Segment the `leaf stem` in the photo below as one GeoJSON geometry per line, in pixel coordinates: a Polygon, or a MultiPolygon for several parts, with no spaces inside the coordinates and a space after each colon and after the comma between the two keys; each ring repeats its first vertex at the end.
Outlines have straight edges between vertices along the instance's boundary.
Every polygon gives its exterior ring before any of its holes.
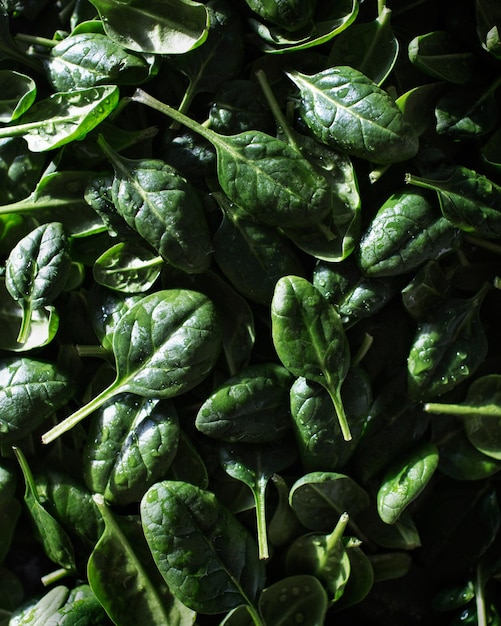
{"type": "Polygon", "coordinates": [[[350,441],[352,437],[349,425],[347,419],[342,401],[340,396],[337,390],[332,389],[331,381],[328,381],[326,388],[330,396],[334,406],[343,437],[345,441],[350,441]]]}
{"type": "Polygon", "coordinates": [[[32,312],[32,308],[30,304],[26,304],[25,306],[22,306],[22,320],[21,325],[16,341],[20,344],[25,344],[29,336],[31,328],[32,312]]]}
{"type": "Polygon", "coordinates": [[[78,424],[82,420],[102,406],[107,401],[116,395],[120,387],[120,383],[117,378],[114,382],[86,404],[47,432],[42,437],[42,443],[47,444],[53,441],[78,424]]]}
{"type": "Polygon", "coordinates": [[[263,70],[259,69],[256,73],[256,77],[264,94],[270,108],[277,124],[282,130],[286,136],[288,144],[297,151],[299,151],[295,136],[288,123],[285,116],[280,108],[263,70]]]}
{"type": "Polygon", "coordinates": [[[439,414],[446,414],[462,416],[475,414],[476,415],[482,415],[501,416],[501,406],[493,404],[478,406],[467,405],[467,404],[426,403],[423,408],[427,412],[439,414]]]}
{"type": "Polygon", "coordinates": [[[325,556],[326,560],[328,558],[328,554],[332,552],[336,545],[341,539],[344,533],[349,520],[349,516],[347,512],[344,512],[340,517],[334,529],[327,537],[325,556]]]}
{"type": "Polygon", "coordinates": [[[258,540],[259,558],[266,561],[269,557],[267,531],[266,512],[265,495],[267,483],[267,478],[260,475],[254,495],[256,504],[256,510],[257,532],[258,540]]]}
{"type": "Polygon", "coordinates": [[[487,626],[488,623],[487,618],[485,600],[485,579],[482,564],[481,562],[477,564],[476,570],[475,595],[477,614],[477,622],[478,626],[487,626]]]}
{"type": "Polygon", "coordinates": [[[52,48],[56,46],[60,42],[55,40],[43,37],[20,33],[15,34],[15,40],[21,41],[33,45],[37,45],[42,46],[46,48],[52,48]]]}

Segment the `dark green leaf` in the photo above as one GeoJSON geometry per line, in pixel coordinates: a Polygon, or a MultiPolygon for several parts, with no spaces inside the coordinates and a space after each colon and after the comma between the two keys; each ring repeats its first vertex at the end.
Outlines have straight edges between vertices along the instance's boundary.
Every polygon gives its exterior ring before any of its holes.
{"type": "Polygon", "coordinates": [[[199,612],[210,614],[229,610],[243,604],[252,607],[255,599],[264,582],[264,569],[257,556],[257,547],[254,540],[245,528],[218,502],[213,494],[184,482],[164,481],[151,487],[141,501],[141,515],[144,533],[158,568],[175,596],[187,606],[199,612]]]}
{"type": "Polygon", "coordinates": [[[348,154],[381,164],[403,161],[416,155],[418,148],[418,139],[414,130],[404,118],[400,110],[388,94],[358,70],[345,66],[340,66],[325,70],[313,75],[307,75],[297,72],[289,72],[288,77],[299,87],[301,99],[298,113],[317,139],[348,154]],[[348,127],[353,130],[348,134],[344,131],[348,127]]]}
{"type": "Polygon", "coordinates": [[[419,70],[434,78],[460,84],[467,82],[471,74],[473,57],[472,53],[466,49],[448,32],[439,30],[418,36],[411,40],[408,47],[409,59],[419,70]]]}
{"type": "Polygon", "coordinates": [[[285,578],[271,585],[264,590],[259,603],[260,610],[267,623],[272,624],[279,623],[285,626],[295,626],[299,624],[306,626],[315,626],[324,623],[328,605],[327,593],[317,578],[310,575],[298,575],[285,578]]]}
{"type": "Polygon", "coordinates": [[[10,70],[0,70],[0,86],[2,90],[2,96],[0,102],[0,122],[7,124],[21,116],[24,112],[28,110],[34,101],[36,96],[36,87],[35,83],[29,76],[10,70]]]}

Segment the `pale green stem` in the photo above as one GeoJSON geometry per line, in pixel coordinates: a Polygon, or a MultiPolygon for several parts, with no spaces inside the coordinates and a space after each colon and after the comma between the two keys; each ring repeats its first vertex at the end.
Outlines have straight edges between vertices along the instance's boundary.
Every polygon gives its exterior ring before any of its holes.
{"type": "Polygon", "coordinates": [[[22,319],[21,326],[19,331],[18,336],[16,341],[20,344],[25,344],[29,336],[31,328],[32,312],[32,308],[30,304],[26,304],[25,306],[22,306],[22,319]]]}
{"type": "Polygon", "coordinates": [[[373,343],[373,338],[374,337],[365,332],[364,338],[362,344],[355,355],[352,360],[352,365],[355,366],[359,364],[363,359],[369,350],[373,343]]]}
{"type": "Polygon", "coordinates": [[[83,345],[77,344],[76,348],[78,355],[85,358],[89,357],[108,359],[110,353],[106,349],[101,346],[95,345],[83,345]]]}
{"type": "Polygon", "coordinates": [[[58,582],[74,572],[61,568],[52,572],[41,577],[41,581],[44,586],[49,586],[58,582]]]}
{"type": "Polygon", "coordinates": [[[334,529],[328,536],[326,544],[326,557],[334,549],[336,545],[341,539],[344,533],[348,523],[349,519],[348,513],[344,512],[340,517],[334,529]]]}
{"type": "Polygon", "coordinates": [[[385,11],[386,7],[386,0],[378,0],[378,16],[381,16],[384,11],[385,11]]]}
{"type": "Polygon", "coordinates": [[[476,246],[484,249],[499,255],[501,255],[501,245],[495,243],[489,240],[482,239],[469,235],[465,235],[464,240],[476,246]]]}
{"type": "Polygon", "coordinates": [[[478,563],[476,570],[475,595],[476,600],[477,618],[477,622],[478,626],[487,626],[488,622],[487,617],[485,601],[485,579],[483,571],[482,564],[478,563]]]}
{"type": "Polygon", "coordinates": [[[285,135],[290,146],[296,150],[299,151],[295,136],[288,123],[285,116],[280,108],[266,77],[266,76],[263,70],[257,70],[256,76],[277,124],[281,128],[285,135]]]}
{"type": "Polygon", "coordinates": [[[109,400],[117,394],[120,387],[120,382],[116,379],[113,383],[85,405],[48,431],[42,437],[42,443],[47,444],[53,441],[75,426],[86,417],[102,406],[105,402],[109,400]]]}
{"type": "Polygon", "coordinates": [[[338,392],[334,389],[332,383],[326,375],[327,383],[326,388],[330,396],[334,406],[337,416],[343,437],[345,441],[350,441],[352,438],[351,432],[348,423],[343,404],[338,392]]]}
{"type": "Polygon", "coordinates": [[[259,558],[262,560],[266,560],[269,558],[269,554],[267,532],[266,511],[265,495],[267,483],[267,478],[261,476],[258,481],[257,489],[254,494],[256,505],[256,510],[257,532],[258,540],[259,558]]]}
{"type": "Polygon", "coordinates": [[[37,45],[42,46],[48,48],[52,48],[56,46],[59,42],[54,40],[43,37],[30,35],[22,33],[17,33],[15,39],[31,45],[37,45]]]}
{"type": "Polygon", "coordinates": [[[456,404],[426,403],[424,406],[424,410],[431,413],[455,415],[459,416],[476,414],[481,415],[487,415],[501,417],[501,406],[491,404],[478,407],[467,405],[456,404]]]}

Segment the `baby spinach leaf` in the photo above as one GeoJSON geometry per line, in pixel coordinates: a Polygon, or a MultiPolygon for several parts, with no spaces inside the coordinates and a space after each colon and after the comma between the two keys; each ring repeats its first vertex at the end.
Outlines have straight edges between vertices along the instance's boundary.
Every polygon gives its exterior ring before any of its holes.
{"type": "Polygon", "coordinates": [[[0,122],[7,124],[21,116],[24,112],[28,110],[35,100],[37,91],[35,82],[28,76],[12,70],[0,70],[0,85],[2,92],[2,96],[0,102],[0,122]]]}
{"type": "Polygon", "coordinates": [[[391,21],[392,11],[385,5],[374,21],[355,24],[336,37],[329,54],[329,64],[333,66],[348,65],[358,70],[364,74],[379,86],[383,83],[393,69],[399,53],[399,43],[392,30],[391,21]]]}
{"type": "Polygon", "coordinates": [[[212,302],[198,292],[172,289],[159,291],[142,298],[129,309],[119,320],[113,335],[113,349],[116,365],[116,379],[106,389],[43,436],[44,443],[48,443],[68,430],[119,393],[127,392],[148,398],[166,399],[187,391],[201,382],[211,370],[219,354],[220,348],[220,333],[217,317],[212,302]]]}
{"type": "Polygon", "coordinates": [[[463,47],[448,31],[439,30],[417,36],[411,40],[408,46],[408,53],[410,61],[422,72],[434,78],[460,84],[467,82],[473,70],[473,56],[471,52],[463,47]]]}
{"type": "Polygon", "coordinates": [[[348,515],[342,514],[332,532],[326,535],[311,533],[298,537],[289,547],[286,554],[285,569],[288,574],[309,574],[315,576],[322,581],[328,592],[330,603],[335,602],[341,598],[350,575],[350,562],[347,551],[342,541],[342,537],[348,522],[348,515]]]}
{"type": "Polygon", "coordinates": [[[293,31],[298,30],[311,23],[315,7],[315,0],[300,1],[302,0],[286,0],[282,1],[270,0],[245,0],[251,10],[265,20],[285,29],[293,31]]]}
{"type": "Polygon", "coordinates": [[[310,575],[296,575],[282,579],[264,589],[259,602],[259,607],[266,624],[280,623],[284,626],[293,626],[299,623],[305,626],[313,626],[324,623],[328,606],[327,593],[318,579],[310,575]]]}
{"type": "Polygon", "coordinates": [[[259,446],[242,443],[230,445],[225,443],[220,447],[219,454],[220,463],[227,474],[233,478],[246,484],[251,490],[255,501],[259,558],[265,560],[269,558],[266,512],[266,490],[268,482],[273,475],[289,467],[294,461],[296,457],[296,452],[289,439],[283,439],[278,441],[268,442],[259,446]]]}
{"type": "MultiPolygon", "coordinates": [[[[359,4],[358,0],[341,0],[332,6],[317,2],[317,11],[315,11],[313,23],[307,23],[300,29],[295,29],[293,24],[289,24],[287,28],[257,21],[253,19],[249,20],[252,31],[256,34],[255,43],[260,49],[269,54],[283,54],[305,50],[326,43],[349,27],[355,20],[358,14],[359,4]]],[[[277,5],[281,2],[272,2],[277,5]]]]}
{"type": "Polygon", "coordinates": [[[146,618],[150,624],[171,624],[175,626],[189,626],[193,624],[194,614],[171,594],[155,567],[142,533],[139,518],[130,516],[126,517],[115,515],[105,503],[101,495],[95,495],[94,499],[103,517],[105,528],[88,561],[87,570],[89,583],[98,600],[115,623],[130,625],[146,618]],[[122,572],[122,576],[117,577],[115,572],[122,572]]]}
{"type": "Polygon", "coordinates": [[[45,166],[45,155],[41,153],[34,153],[29,150],[25,140],[19,137],[0,139],[0,203],[3,205],[19,200],[28,196],[36,186],[42,174],[42,171],[45,166]]]}
{"type": "Polygon", "coordinates": [[[173,404],[167,400],[163,401],[143,398],[129,394],[123,394],[102,406],[93,417],[83,453],[83,474],[87,485],[92,492],[102,494],[108,503],[123,505],[139,501],[148,487],[164,476],[176,453],[179,436],[179,425],[177,413],[173,404]]]}
{"type": "Polygon", "coordinates": [[[230,378],[207,398],[198,411],[195,424],[198,430],[206,435],[223,441],[232,442],[262,443],[277,440],[284,436],[291,427],[289,404],[289,390],[292,379],[290,372],[286,368],[274,363],[252,365],[230,378]]]}
{"type": "Polygon", "coordinates": [[[474,373],[483,362],[487,353],[487,340],[484,328],[479,316],[479,310],[489,286],[485,286],[478,294],[471,298],[450,300],[437,310],[432,318],[419,323],[408,357],[408,385],[411,398],[432,400],[436,396],[455,387],[474,373]]]}
{"type": "Polygon", "coordinates": [[[164,481],[151,486],[141,501],[141,517],[144,533],[157,566],[175,596],[187,606],[201,613],[211,614],[229,610],[241,605],[247,605],[255,615],[254,601],[264,582],[264,566],[258,559],[255,541],[248,532],[210,492],[202,490],[188,483],[173,481],[164,481]]]}
{"type": "Polygon", "coordinates": [[[200,273],[209,268],[211,247],[209,230],[198,193],[191,183],[165,162],[155,159],[128,159],[117,154],[105,141],[102,135],[98,141],[103,150],[110,160],[115,171],[111,192],[113,203],[117,211],[128,224],[132,228],[157,250],[160,255],[173,266],[188,272],[200,273]]]}
{"type": "Polygon", "coordinates": [[[32,105],[29,110],[16,120],[18,125],[6,126],[0,129],[0,137],[11,137],[21,135],[27,142],[30,149],[34,152],[42,152],[56,149],[73,141],[82,139],[105,119],[115,108],[119,99],[118,88],[112,84],[67,92],[60,92],[51,95],[47,98],[32,105]]]}
{"type": "Polygon", "coordinates": [[[150,8],[146,7],[140,0],[134,0],[124,3],[119,0],[91,0],[98,11],[103,23],[106,34],[112,40],[124,48],[138,52],[143,52],[157,54],[182,54],[202,44],[207,37],[208,13],[205,7],[200,3],[189,0],[165,0],[150,8]]]}
{"type": "Polygon", "coordinates": [[[283,365],[296,376],[302,376],[321,385],[328,391],[335,409],[343,436],[345,440],[352,439],[340,393],[341,387],[349,368],[350,360],[350,350],[340,317],[335,309],[308,280],[294,276],[286,276],[277,282],[271,306],[272,320],[272,334],[273,342],[279,358],[283,365]]]}
{"type": "Polygon", "coordinates": [[[343,513],[348,513],[350,520],[354,519],[369,506],[370,501],[368,493],[347,475],[335,472],[323,472],[319,471],[307,473],[296,481],[291,488],[289,496],[289,502],[302,524],[309,530],[330,532],[335,526],[343,513]]]}
{"type": "Polygon", "coordinates": [[[21,306],[23,313],[22,323],[17,340],[21,343],[25,343],[30,333],[30,327],[33,312],[50,304],[60,294],[64,287],[69,274],[71,259],[69,252],[69,245],[61,223],[53,222],[41,225],[27,235],[12,249],[6,262],[6,272],[5,285],[10,294],[21,306]]]}
{"type": "Polygon", "coordinates": [[[82,33],[70,35],[56,44],[51,50],[51,54],[45,65],[52,85],[58,91],[62,92],[93,87],[101,84],[139,84],[149,77],[150,67],[145,57],[128,51],[101,33],[82,33]]]}
{"type": "Polygon", "coordinates": [[[65,603],[69,595],[69,589],[62,585],[57,585],[36,601],[23,612],[18,620],[18,624],[23,626],[29,624],[33,626],[42,626],[48,623],[55,614],[65,603]]]}
{"type": "Polygon", "coordinates": [[[450,291],[451,285],[444,271],[438,262],[431,260],[422,267],[414,277],[402,290],[402,302],[407,312],[416,320],[425,318],[432,309],[443,304],[450,296],[450,291]]]}
{"type": "Polygon", "coordinates": [[[51,560],[70,572],[75,571],[76,567],[74,549],[70,539],[58,521],[45,509],[41,503],[32,474],[25,456],[23,452],[18,448],[14,446],[14,451],[22,470],[26,485],[24,499],[37,534],[46,554],[51,560]]]}
{"type": "Polygon", "coordinates": [[[259,131],[248,131],[230,136],[220,135],[194,121],[167,105],[160,102],[141,90],[137,90],[132,99],[158,110],[202,136],[214,145],[217,153],[217,167],[219,183],[229,199],[248,214],[249,218],[274,226],[279,226],[286,222],[292,227],[298,227],[319,221],[329,213],[331,204],[331,193],[327,181],[298,151],[282,141],[259,131]]]}
{"type": "Polygon", "coordinates": [[[458,228],[476,236],[487,238],[499,238],[501,230],[501,187],[483,175],[463,166],[456,166],[448,178],[443,180],[426,179],[410,174],[406,174],[406,182],[423,188],[436,190],[443,216],[458,228]]]}
{"type": "Polygon", "coordinates": [[[429,403],[425,404],[425,410],[434,413],[452,414],[462,418],[466,434],[471,444],[478,450],[489,457],[499,460],[501,459],[501,442],[499,436],[499,424],[501,416],[501,377],[496,374],[491,374],[480,377],[471,384],[464,401],[456,404],[448,403],[429,403]]]}
{"type": "Polygon", "coordinates": [[[496,59],[501,59],[501,43],[500,34],[501,14],[499,6],[491,0],[476,0],[475,5],[476,28],[478,37],[483,48],[493,55],[496,59]]]}
{"type": "Polygon", "coordinates": [[[67,403],[72,396],[75,390],[74,384],[68,375],[54,364],[40,360],[27,357],[12,357],[1,359],[0,364],[0,441],[4,443],[11,443],[19,440],[32,432],[52,414],[67,403]]]}
{"type": "Polygon", "coordinates": [[[427,130],[436,126],[435,107],[437,100],[444,90],[444,82],[437,82],[435,83],[428,83],[414,87],[397,98],[395,102],[403,114],[405,119],[413,126],[419,136],[427,130]]]}
{"type": "Polygon", "coordinates": [[[379,164],[393,163],[410,159],[418,152],[418,138],[415,131],[404,118],[401,112],[389,95],[361,72],[348,66],[340,66],[327,69],[312,75],[306,75],[296,71],[286,73],[300,90],[299,114],[314,136],[320,141],[350,155],[360,157],[379,164]],[[344,128],[351,128],[348,135],[344,128]]]}
{"type": "Polygon", "coordinates": [[[384,477],[377,494],[377,506],[380,517],[386,524],[392,524],[397,521],[402,512],[414,501],[427,485],[434,473],[438,465],[439,457],[437,447],[431,443],[425,443],[415,450],[403,460],[389,468],[384,477]]]}
{"type": "Polygon", "coordinates": [[[131,241],[126,241],[115,244],[96,259],[93,269],[93,276],[96,283],[115,290],[126,293],[143,293],[149,291],[159,277],[164,261],[163,259],[147,248],[131,241]]]}
{"type": "Polygon", "coordinates": [[[221,270],[238,292],[253,302],[269,305],[272,299],[275,286],[278,279],[289,274],[302,275],[304,271],[295,250],[286,239],[276,228],[251,221],[232,209],[224,199],[219,196],[218,200],[224,212],[222,221],[213,238],[214,258],[221,270]]]}
{"type": "Polygon", "coordinates": [[[428,261],[439,257],[458,247],[461,241],[461,232],[447,219],[443,217],[438,208],[432,202],[433,197],[420,189],[413,192],[402,190],[391,195],[382,205],[359,242],[358,261],[363,272],[370,276],[389,276],[408,273],[428,261]]]}

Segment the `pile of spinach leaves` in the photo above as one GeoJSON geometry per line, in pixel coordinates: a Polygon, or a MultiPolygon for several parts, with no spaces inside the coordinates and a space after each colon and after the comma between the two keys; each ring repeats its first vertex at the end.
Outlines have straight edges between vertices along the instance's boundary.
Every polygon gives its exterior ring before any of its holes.
{"type": "Polygon", "coordinates": [[[497,0],[209,0],[203,3],[189,0],[0,0],[0,625],[24,625],[276,626],[457,624],[500,625],[501,521],[498,482],[501,466],[501,107],[501,9],[497,0]]]}

